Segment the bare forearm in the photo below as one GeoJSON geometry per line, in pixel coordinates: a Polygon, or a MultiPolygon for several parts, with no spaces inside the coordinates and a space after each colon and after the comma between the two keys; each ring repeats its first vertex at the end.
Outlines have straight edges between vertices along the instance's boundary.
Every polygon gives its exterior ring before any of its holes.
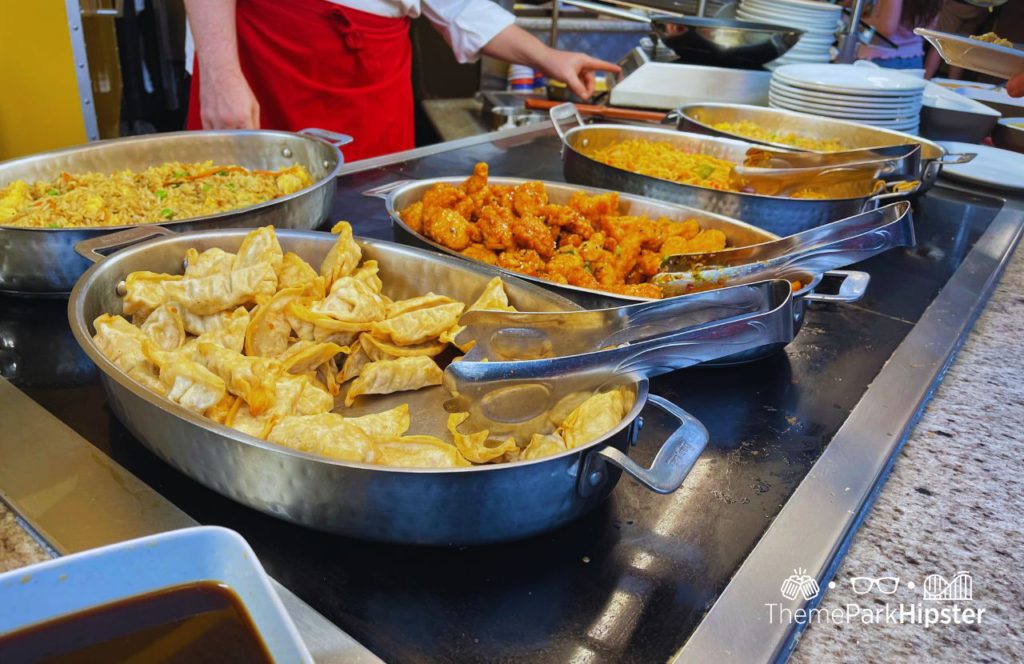
{"type": "Polygon", "coordinates": [[[546,57],[552,49],[535,37],[518,26],[512,25],[502,31],[487,43],[482,50],[484,54],[502,61],[526,65],[541,70],[546,57]]]}
{"type": "Polygon", "coordinates": [[[874,27],[879,32],[888,37],[898,30],[901,23],[903,4],[903,0],[879,0],[869,15],[864,18],[865,22],[874,27]]]}
{"type": "Polygon", "coordinates": [[[235,14],[236,8],[236,0],[185,0],[189,23],[195,40],[197,56],[204,75],[215,77],[223,74],[234,75],[241,73],[238,52],[235,14]]]}

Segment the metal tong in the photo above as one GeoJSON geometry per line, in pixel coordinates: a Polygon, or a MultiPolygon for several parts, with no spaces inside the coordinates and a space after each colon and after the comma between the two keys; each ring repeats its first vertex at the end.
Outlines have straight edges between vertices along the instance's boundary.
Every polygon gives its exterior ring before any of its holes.
{"type": "Polygon", "coordinates": [[[767,195],[783,195],[797,189],[813,186],[817,187],[852,182],[868,183],[878,179],[886,180],[916,178],[920,172],[920,144],[906,144],[901,145],[826,153],[804,152],[787,152],[753,147],[747,150],[745,164],[735,166],[734,173],[759,193],[767,195]]]}
{"type": "Polygon", "coordinates": [[[661,272],[653,278],[667,296],[691,291],[696,287],[721,283],[740,284],[772,278],[782,278],[797,272],[821,273],[855,263],[893,248],[915,245],[915,237],[910,203],[901,201],[770,242],[706,253],[682,254],[665,257],[661,272]]]}
{"type": "Polygon", "coordinates": [[[525,444],[534,433],[548,433],[584,400],[603,388],[624,384],[769,345],[783,345],[792,340],[794,315],[790,282],[776,280],[607,310],[560,313],[520,313],[489,311],[469,311],[460,319],[466,337],[476,340],[476,345],[463,360],[451,363],[445,371],[444,384],[452,396],[444,405],[449,412],[468,412],[471,416],[461,425],[467,431],[490,430],[492,437],[513,437],[525,444]]]}

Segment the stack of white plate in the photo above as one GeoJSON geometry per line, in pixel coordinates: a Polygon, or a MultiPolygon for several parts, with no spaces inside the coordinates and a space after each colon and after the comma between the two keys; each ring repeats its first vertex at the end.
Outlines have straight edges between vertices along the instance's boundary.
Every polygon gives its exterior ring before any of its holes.
{"type": "Polygon", "coordinates": [[[771,68],[792,63],[827,63],[833,58],[832,47],[837,29],[841,26],[842,6],[811,0],[741,0],[735,17],[741,20],[782,25],[802,30],[804,34],[793,48],[767,66],[771,68]]]}
{"type": "Polygon", "coordinates": [[[792,64],[779,67],[773,72],[769,93],[770,106],[790,110],[847,120],[909,133],[918,133],[923,92],[927,81],[892,70],[874,67],[842,64],[792,64]]]}

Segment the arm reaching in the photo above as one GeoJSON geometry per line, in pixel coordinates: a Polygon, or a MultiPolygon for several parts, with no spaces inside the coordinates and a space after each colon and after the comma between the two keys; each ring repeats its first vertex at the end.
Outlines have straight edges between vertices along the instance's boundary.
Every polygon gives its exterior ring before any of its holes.
{"type": "Polygon", "coordinates": [[[522,63],[542,72],[548,77],[565,82],[574,93],[585,100],[591,97],[594,91],[594,72],[599,71],[618,73],[622,70],[617,65],[597,59],[583,53],[562,51],[551,48],[524,30],[514,25],[510,25],[499,33],[482,48],[483,52],[492,57],[509,62],[522,63]]]}
{"type": "Polygon", "coordinates": [[[189,23],[194,36],[201,73],[200,84],[200,96],[202,125],[204,129],[255,129],[260,127],[259,105],[242,72],[238,55],[235,14],[236,0],[185,0],[189,23]]]}
{"type": "Polygon", "coordinates": [[[1007,92],[1012,97],[1024,97],[1024,71],[1011,78],[1007,84],[1007,92]]]}

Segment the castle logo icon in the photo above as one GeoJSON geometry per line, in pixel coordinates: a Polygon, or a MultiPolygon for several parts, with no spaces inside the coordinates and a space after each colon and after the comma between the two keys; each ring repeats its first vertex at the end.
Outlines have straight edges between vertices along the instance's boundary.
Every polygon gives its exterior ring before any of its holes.
{"type": "Polygon", "coordinates": [[[937,601],[945,600],[962,601],[973,599],[973,584],[971,575],[967,572],[959,571],[949,580],[939,574],[934,573],[925,578],[923,589],[923,599],[937,601]]]}

